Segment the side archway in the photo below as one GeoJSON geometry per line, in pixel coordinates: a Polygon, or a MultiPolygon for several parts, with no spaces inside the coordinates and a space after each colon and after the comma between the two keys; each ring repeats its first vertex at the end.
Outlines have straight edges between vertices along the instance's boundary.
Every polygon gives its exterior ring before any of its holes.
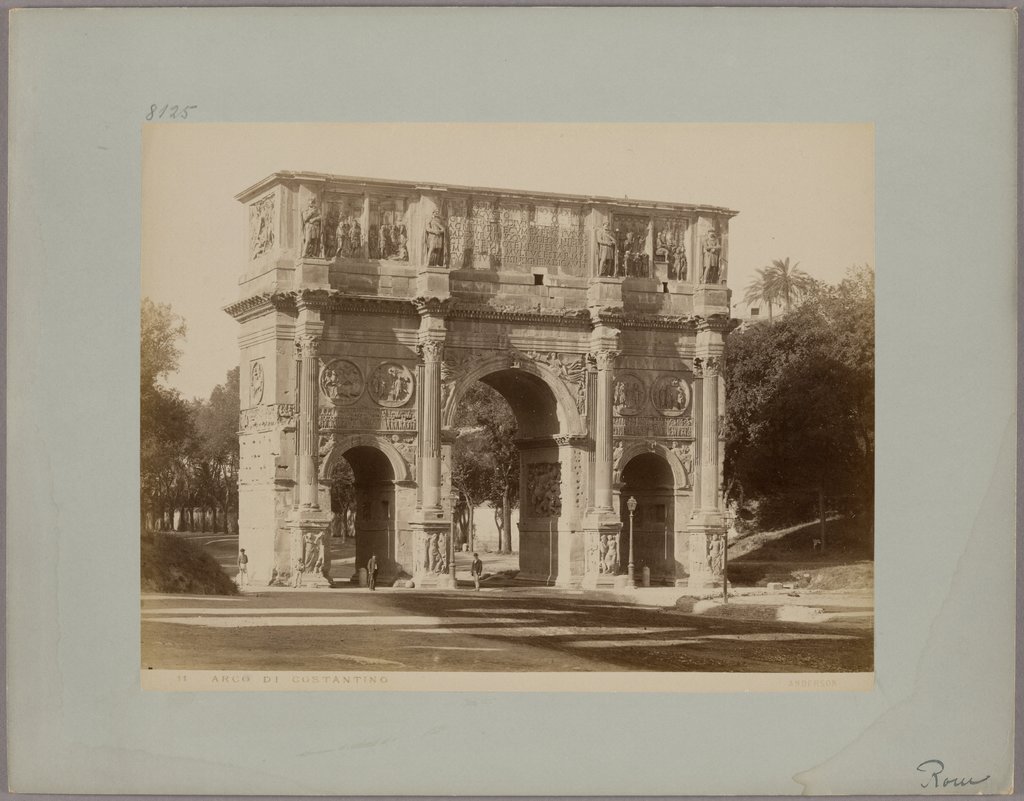
{"type": "Polygon", "coordinates": [[[380,451],[389,462],[396,482],[407,482],[412,480],[411,467],[401,453],[388,441],[368,433],[358,433],[345,436],[337,440],[320,462],[319,477],[320,482],[329,482],[335,465],[341,460],[346,452],[357,447],[369,447],[380,451]]]}
{"type": "Polygon", "coordinates": [[[613,466],[613,484],[619,484],[622,480],[622,472],[624,468],[632,459],[641,454],[654,453],[662,457],[668,465],[672,473],[673,482],[676,490],[689,489],[691,478],[679,456],[661,443],[650,441],[633,441],[623,444],[621,453],[617,454],[613,466]]]}

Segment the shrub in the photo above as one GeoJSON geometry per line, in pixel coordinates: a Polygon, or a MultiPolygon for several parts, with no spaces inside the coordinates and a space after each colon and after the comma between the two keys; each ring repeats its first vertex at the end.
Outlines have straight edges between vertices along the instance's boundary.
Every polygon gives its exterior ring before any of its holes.
{"type": "Polygon", "coordinates": [[[141,538],[141,591],[146,592],[177,593],[211,595],[234,595],[239,593],[236,585],[224,572],[214,557],[197,545],[184,538],[172,534],[144,533],[141,538]]]}

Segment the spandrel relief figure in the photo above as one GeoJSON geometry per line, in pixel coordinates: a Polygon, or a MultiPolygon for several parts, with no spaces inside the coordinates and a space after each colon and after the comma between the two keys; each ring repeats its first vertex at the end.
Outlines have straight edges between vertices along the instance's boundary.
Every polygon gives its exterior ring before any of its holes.
{"type": "Polygon", "coordinates": [[[446,226],[439,212],[435,210],[425,229],[424,235],[425,243],[425,255],[428,266],[445,266],[445,248],[446,226]]]}
{"type": "Polygon", "coordinates": [[[301,216],[303,234],[302,257],[319,257],[321,253],[321,241],[322,219],[321,213],[315,198],[311,197],[301,216]]]}
{"type": "Polygon", "coordinates": [[[702,283],[718,283],[720,275],[721,253],[721,242],[717,232],[713,229],[708,231],[704,238],[702,247],[703,261],[702,283]]]}

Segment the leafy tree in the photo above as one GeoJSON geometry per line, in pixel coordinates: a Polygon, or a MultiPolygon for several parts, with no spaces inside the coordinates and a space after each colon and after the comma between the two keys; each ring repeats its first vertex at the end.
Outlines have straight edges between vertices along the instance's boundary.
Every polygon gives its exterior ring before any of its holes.
{"type": "Polygon", "coordinates": [[[194,439],[190,405],[175,391],[161,384],[164,378],[177,369],[180,356],[179,341],[186,335],[184,320],[173,312],[169,305],[155,303],[144,297],[141,306],[140,392],[140,461],[141,497],[144,525],[147,517],[151,526],[157,517],[166,524],[168,515],[181,499],[183,469],[181,461],[194,439]]]}
{"type": "Polygon", "coordinates": [[[806,298],[772,326],[757,325],[731,335],[727,342],[726,377],[727,382],[726,451],[725,476],[727,485],[740,487],[747,500],[809,493],[849,499],[856,508],[869,509],[873,506],[874,422],[874,276],[869,266],[854,268],[838,287],[813,282],[800,291],[806,298]]]}
{"type": "Polygon", "coordinates": [[[503,553],[511,553],[511,512],[518,502],[520,460],[514,440],[517,430],[516,422],[511,410],[500,394],[485,384],[478,382],[466,394],[460,403],[458,418],[465,422],[453,446],[452,467],[452,483],[465,500],[470,509],[482,502],[490,502],[495,510],[495,521],[499,529],[499,550],[503,553]]]}
{"type": "Polygon", "coordinates": [[[194,409],[197,463],[195,475],[200,487],[199,496],[203,505],[214,509],[214,528],[217,528],[216,513],[219,509],[223,515],[224,531],[237,531],[237,513],[239,446],[237,431],[240,405],[239,392],[239,368],[235,367],[227,373],[225,383],[214,388],[207,402],[195,404],[194,409]]]}

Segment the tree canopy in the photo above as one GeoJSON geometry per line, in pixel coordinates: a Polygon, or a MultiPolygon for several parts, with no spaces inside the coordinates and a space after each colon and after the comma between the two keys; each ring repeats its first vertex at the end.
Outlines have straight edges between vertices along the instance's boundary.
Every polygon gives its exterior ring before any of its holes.
{"type": "Polygon", "coordinates": [[[869,266],[852,268],[837,287],[813,281],[802,289],[803,300],[774,325],[755,325],[731,335],[727,341],[726,378],[727,393],[725,485],[740,488],[747,499],[818,492],[862,506],[873,503],[874,459],[874,275],[869,266]]]}
{"type": "Polygon", "coordinates": [[[460,403],[458,419],[463,423],[453,447],[452,462],[452,484],[462,495],[470,508],[484,502],[493,506],[500,529],[500,551],[511,552],[511,511],[518,503],[519,479],[519,454],[514,440],[517,430],[517,424],[510,408],[502,396],[486,384],[478,382],[466,392],[460,403]]]}
{"type": "Polygon", "coordinates": [[[223,527],[230,527],[237,507],[239,371],[237,367],[228,372],[224,383],[215,387],[208,400],[185,401],[178,392],[164,385],[165,378],[177,370],[180,356],[180,343],[186,332],[185,321],[166,304],[156,304],[145,297],[141,307],[140,395],[140,467],[143,527],[168,529],[173,523],[173,511],[179,511],[179,525],[197,509],[213,510],[214,525],[219,510],[223,527]]]}

